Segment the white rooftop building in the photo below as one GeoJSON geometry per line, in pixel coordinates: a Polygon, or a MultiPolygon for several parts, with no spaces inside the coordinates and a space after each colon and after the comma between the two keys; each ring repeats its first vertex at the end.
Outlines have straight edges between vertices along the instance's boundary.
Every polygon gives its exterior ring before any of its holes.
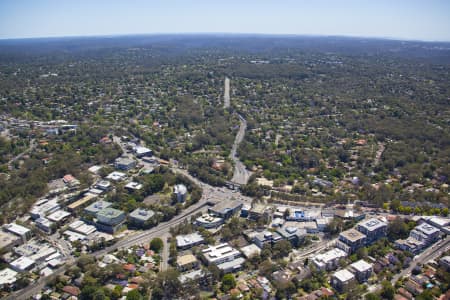
{"type": "Polygon", "coordinates": [[[126,188],[130,190],[139,190],[143,188],[143,185],[137,182],[129,182],[129,183],[125,185],[125,189],[126,188]]]}
{"type": "Polygon", "coordinates": [[[225,262],[231,261],[240,256],[240,252],[230,246],[226,243],[223,243],[216,246],[211,246],[201,251],[206,260],[208,265],[211,264],[217,264],[215,265],[221,264],[225,262]]]}
{"type": "Polygon", "coordinates": [[[58,210],[47,216],[47,218],[51,221],[55,222],[59,222],[67,218],[71,215],[69,212],[61,210],[58,210]]]}
{"type": "Polygon", "coordinates": [[[197,232],[195,232],[190,234],[184,235],[180,235],[176,236],[177,247],[181,249],[187,249],[192,247],[198,245],[202,244],[204,241],[203,237],[197,232]]]}
{"type": "Polygon", "coordinates": [[[124,173],[116,171],[115,171],[111,173],[105,178],[112,180],[113,181],[121,181],[125,179],[127,175],[124,173]]]}
{"type": "Polygon", "coordinates": [[[17,279],[17,272],[11,269],[7,268],[0,271],[0,287],[4,287],[2,286],[13,284],[17,279]]]}
{"type": "Polygon", "coordinates": [[[37,219],[41,217],[44,217],[58,210],[60,207],[56,199],[51,199],[53,200],[48,200],[44,202],[42,202],[37,205],[33,206],[31,210],[30,211],[31,216],[33,219],[37,219]]]}
{"type": "Polygon", "coordinates": [[[312,258],[312,261],[316,267],[320,270],[332,270],[337,268],[338,267],[338,263],[341,258],[345,258],[348,254],[346,252],[338,248],[334,248],[324,253],[320,254],[317,255],[312,258]]]}
{"type": "Polygon", "coordinates": [[[249,245],[242,247],[240,250],[246,258],[248,258],[255,255],[259,255],[261,253],[261,249],[255,244],[249,244],[249,245]]]}
{"type": "Polygon", "coordinates": [[[19,272],[23,272],[29,270],[35,265],[35,261],[25,256],[23,256],[21,257],[10,263],[10,264],[12,268],[13,269],[19,272]]]}
{"type": "Polygon", "coordinates": [[[140,146],[135,146],[133,150],[134,150],[135,154],[138,158],[145,156],[151,156],[152,154],[152,150],[148,148],[140,146]]]}
{"type": "Polygon", "coordinates": [[[30,238],[32,234],[31,230],[23,226],[19,225],[15,223],[9,223],[11,224],[7,224],[3,225],[3,229],[16,235],[22,238],[23,242],[25,242],[30,238]]]}
{"type": "Polygon", "coordinates": [[[185,185],[183,184],[178,184],[174,186],[174,194],[176,195],[177,201],[178,202],[182,203],[186,201],[187,193],[187,189],[185,185]]]}

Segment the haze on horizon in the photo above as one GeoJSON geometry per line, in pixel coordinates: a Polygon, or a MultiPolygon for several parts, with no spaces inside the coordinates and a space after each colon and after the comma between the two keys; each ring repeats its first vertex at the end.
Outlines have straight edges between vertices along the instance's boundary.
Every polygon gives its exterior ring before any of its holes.
{"type": "Polygon", "coordinates": [[[1,0],[0,5],[0,39],[48,37],[176,33],[238,33],[353,36],[432,41],[450,41],[450,1],[440,0],[421,1],[417,0],[380,0],[376,1],[364,0],[317,0],[313,1],[299,0],[283,0],[279,1],[259,0],[247,0],[243,1],[179,0],[168,1],[160,0],[147,1],[141,0],[122,1],[114,0],[79,0],[75,1],[61,0],[1,0]]]}

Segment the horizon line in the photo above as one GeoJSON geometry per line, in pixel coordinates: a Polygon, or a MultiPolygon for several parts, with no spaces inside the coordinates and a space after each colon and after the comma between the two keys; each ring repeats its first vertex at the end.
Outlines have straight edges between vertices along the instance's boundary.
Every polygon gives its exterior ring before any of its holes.
{"type": "Polygon", "coordinates": [[[434,43],[450,43],[450,40],[427,40],[403,38],[398,37],[380,36],[345,35],[309,34],[279,33],[249,33],[217,32],[169,32],[165,33],[161,32],[162,33],[140,33],[106,34],[69,35],[63,36],[48,36],[26,37],[16,37],[0,38],[0,41],[28,40],[51,39],[85,38],[108,38],[134,36],[179,36],[183,35],[187,36],[191,35],[216,36],[224,35],[231,36],[252,36],[283,37],[307,37],[330,38],[334,37],[343,38],[363,39],[382,40],[386,40],[402,42],[411,42],[434,43]]]}

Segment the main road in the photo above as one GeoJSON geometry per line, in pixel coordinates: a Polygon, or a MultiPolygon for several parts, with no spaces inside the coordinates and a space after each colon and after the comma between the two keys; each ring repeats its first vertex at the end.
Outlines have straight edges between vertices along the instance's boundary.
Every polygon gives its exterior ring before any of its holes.
{"type": "MultiPolygon", "coordinates": [[[[113,252],[119,249],[126,249],[133,246],[147,243],[152,239],[156,237],[162,237],[166,245],[167,238],[170,234],[170,228],[175,226],[186,220],[190,221],[190,217],[196,215],[197,213],[206,211],[209,203],[215,203],[219,201],[229,201],[234,198],[250,204],[252,199],[242,195],[238,192],[229,189],[225,187],[219,188],[213,187],[200,181],[184,170],[176,168],[171,168],[174,172],[182,174],[201,187],[203,191],[201,199],[196,203],[185,209],[181,214],[174,217],[168,221],[159,223],[156,227],[143,231],[141,231],[133,235],[129,235],[124,239],[120,240],[113,245],[101,250],[91,253],[94,257],[99,258],[108,253],[113,252]]],[[[28,299],[40,292],[45,286],[49,282],[55,277],[64,273],[75,261],[69,260],[66,264],[59,268],[52,274],[46,277],[42,277],[33,283],[5,298],[9,300],[28,299]]],[[[162,263],[162,269],[167,268],[167,261],[162,263]]]]}

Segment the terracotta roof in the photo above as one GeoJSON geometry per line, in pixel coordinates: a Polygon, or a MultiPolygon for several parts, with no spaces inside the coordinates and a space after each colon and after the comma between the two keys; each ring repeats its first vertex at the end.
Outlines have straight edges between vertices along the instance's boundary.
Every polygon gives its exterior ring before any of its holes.
{"type": "Polygon", "coordinates": [[[81,292],[79,288],[74,286],[64,286],[62,290],[66,293],[67,293],[73,296],[78,296],[81,292]]]}

